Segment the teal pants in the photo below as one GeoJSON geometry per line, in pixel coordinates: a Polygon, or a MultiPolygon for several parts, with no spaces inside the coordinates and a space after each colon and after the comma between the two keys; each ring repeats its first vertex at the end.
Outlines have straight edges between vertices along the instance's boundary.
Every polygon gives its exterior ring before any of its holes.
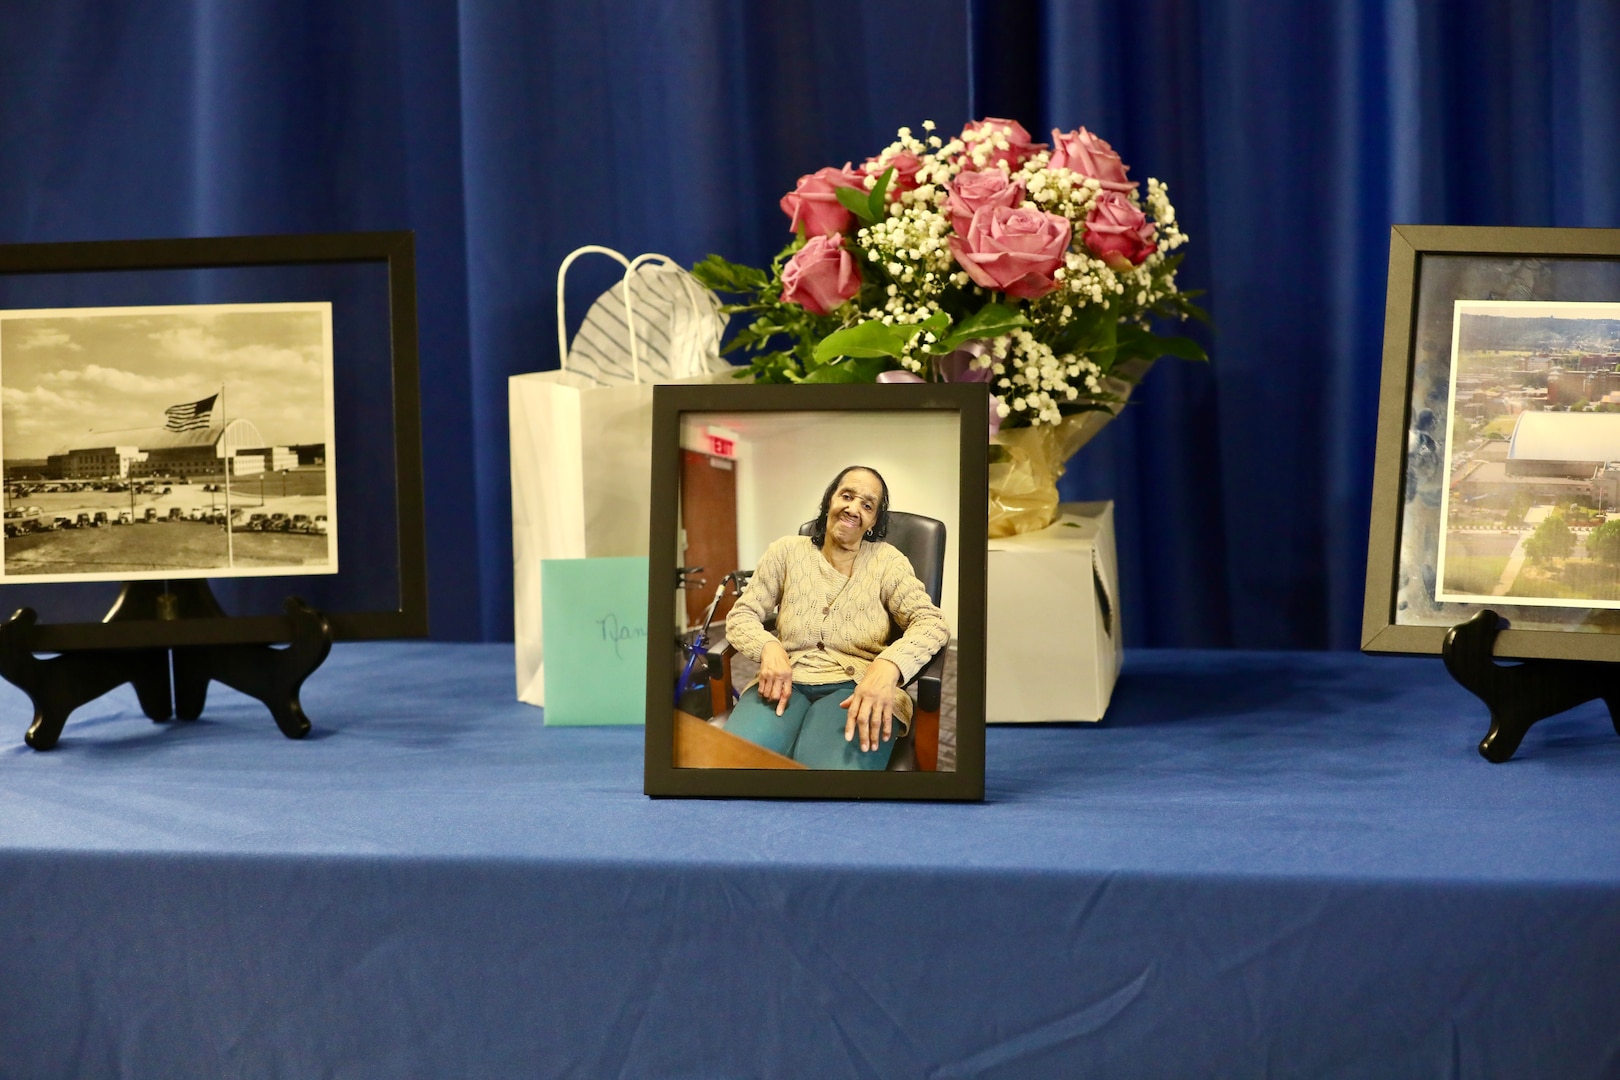
{"type": "Polygon", "coordinates": [[[893,738],[871,751],[862,753],[858,739],[844,740],[847,711],[839,706],[853,691],[856,685],[852,680],[837,683],[820,685],[795,684],[784,713],[776,716],[776,705],[763,700],[754,686],[745,691],[726,722],[726,731],[789,757],[811,769],[840,770],[885,770],[893,748],[893,738]]]}

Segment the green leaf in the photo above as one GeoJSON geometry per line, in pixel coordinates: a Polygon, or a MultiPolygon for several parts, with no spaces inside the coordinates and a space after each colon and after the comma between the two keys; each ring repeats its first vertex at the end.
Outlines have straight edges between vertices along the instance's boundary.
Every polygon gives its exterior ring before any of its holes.
{"type": "Polygon", "coordinates": [[[705,287],[717,291],[735,293],[756,293],[769,283],[769,276],[763,271],[753,267],[733,263],[715,254],[711,254],[691,268],[692,275],[705,287]]]}
{"type": "Polygon", "coordinates": [[[1203,295],[1205,290],[1195,290],[1179,295],[1180,302],[1179,307],[1193,318],[1207,325],[1213,325],[1213,321],[1208,311],[1197,304],[1192,302],[1192,298],[1203,295]]]}
{"type": "Polygon", "coordinates": [[[1060,328],[1048,342],[1055,355],[1086,353],[1096,337],[1103,321],[1118,321],[1107,308],[1087,305],[1076,310],[1069,323],[1060,328]]]}
{"type": "Polygon", "coordinates": [[[1124,323],[1117,328],[1119,337],[1117,359],[1135,358],[1154,359],[1163,356],[1171,356],[1190,361],[1204,361],[1209,359],[1203,348],[1194,340],[1179,336],[1159,336],[1141,327],[1124,323]]]}
{"type": "Polygon", "coordinates": [[[932,351],[937,351],[937,344],[951,324],[951,316],[943,310],[936,310],[934,314],[920,323],[913,325],[915,332],[919,335],[934,334],[936,338],[936,344],[930,347],[932,351]]]}
{"type": "Polygon", "coordinates": [[[885,357],[869,357],[871,358],[846,359],[826,364],[813,370],[803,378],[802,382],[812,384],[835,384],[874,383],[879,374],[889,367],[885,357]]]}
{"type": "Polygon", "coordinates": [[[1190,338],[1179,336],[1155,337],[1153,344],[1160,354],[1190,361],[1208,361],[1208,354],[1197,342],[1190,338]]]}
{"type": "Polygon", "coordinates": [[[1046,343],[1058,357],[1072,355],[1094,362],[1105,375],[1111,375],[1120,355],[1120,347],[1116,336],[1120,327],[1117,316],[1105,310],[1098,313],[1082,311],[1046,343]]]}
{"type": "Polygon", "coordinates": [[[867,200],[868,212],[863,219],[869,222],[881,220],[886,214],[886,201],[887,191],[895,172],[895,168],[891,167],[882,174],[869,194],[867,200]]]}
{"type": "Polygon", "coordinates": [[[1117,315],[1110,310],[1101,312],[1102,317],[1092,322],[1077,343],[1077,349],[1089,353],[1103,352],[1110,353],[1117,348],[1122,326],[1117,315]]]}
{"type": "Polygon", "coordinates": [[[747,370],[754,372],[756,383],[784,383],[800,381],[797,371],[797,363],[791,353],[776,351],[756,356],[747,370]]]}
{"type": "Polygon", "coordinates": [[[858,217],[865,223],[870,223],[876,220],[872,213],[867,192],[863,189],[841,186],[834,189],[834,193],[841,205],[858,217]]]}
{"type": "Polygon", "coordinates": [[[1030,320],[1020,311],[1000,303],[989,303],[955,325],[950,334],[934,345],[930,351],[939,354],[948,352],[973,339],[998,337],[1017,329],[1032,326],[1030,320]]]}
{"type": "Polygon", "coordinates": [[[873,319],[853,326],[835,331],[824,338],[816,345],[813,355],[819,361],[828,361],[841,356],[854,358],[899,357],[917,330],[914,325],[892,326],[873,319]]]}

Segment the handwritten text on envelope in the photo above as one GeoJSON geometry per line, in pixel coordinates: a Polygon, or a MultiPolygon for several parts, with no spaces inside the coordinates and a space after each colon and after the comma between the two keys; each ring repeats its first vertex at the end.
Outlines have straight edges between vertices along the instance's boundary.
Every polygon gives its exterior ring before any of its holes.
{"type": "Polygon", "coordinates": [[[544,721],[548,725],[640,724],[644,722],[647,648],[648,559],[644,557],[543,560],[541,564],[542,636],[544,643],[544,721]]]}

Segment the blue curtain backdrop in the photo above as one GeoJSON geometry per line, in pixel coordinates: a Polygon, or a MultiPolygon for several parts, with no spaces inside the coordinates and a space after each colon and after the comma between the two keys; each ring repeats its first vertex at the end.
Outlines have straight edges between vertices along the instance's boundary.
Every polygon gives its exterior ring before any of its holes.
{"type": "Polygon", "coordinates": [[[511,636],[511,567],[505,384],[507,375],[556,366],[552,276],[563,254],[585,242],[694,260],[710,252],[763,262],[788,235],[775,201],[801,173],[872,154],[901,125],[932,118],[948,129],[977,114],[1016,116],[1034,133],[1084,124],[1111,140],[1138,176],[1164,179],[1192,241],[1183,276],[1214,315],[1208,367],[1162,361],[1126,414],[1077,459],[1062,487],[1067,497],[1117,499],[1128,642],[1162,646],[1353,647],[1358,643],[1388,230],[1393,222],[1620,227],[1620,8],[1607,0],[1441,3],[1394,0],[1141,0],[1077,3],[826,0],[812,7],[731,0],[363,0],[337,5],[305,0],[15,0],[0,7],[0,242],[410,228],[417,232],[431,591],[435,637],[494,640],[511,636]]]}

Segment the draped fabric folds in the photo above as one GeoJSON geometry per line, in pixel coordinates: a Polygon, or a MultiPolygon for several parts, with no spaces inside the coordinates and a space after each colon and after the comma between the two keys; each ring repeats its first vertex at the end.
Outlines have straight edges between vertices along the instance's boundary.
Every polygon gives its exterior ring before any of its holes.
{"type": "Polygon", "coordinates": [[[553,276],[563,254],[585,242],[694,260],[714,250],[739,261],[766,261],[790,235],[774,202],[799,174],[875,153],[900,125],[931,119],[950,129],[973,115],[1015,115],[1034,133],[1084,124],[1113,142],[1137,176],[1164,179],[1192,240],[1182,282],[1206,291],[1212,364],[1159,363],[1126,414],[1077,459],[1062,486],[1065,497],[1116,499],[1127,641],[1152,646],[1353,647],[1358,644],[1389,225],[1396,223],[1620,226],[1620,9],[1599,0],[1424,5],[1413,0],[1131,0],[827,1],[810,7],[729,0],[459,0],[113,2],[28,2],[0,7],[0,242],[407,228],[417,230],[433,634],[449,640],[511,636],[511,559],[505,390],[507,375],[555,366],[553,276]]]}

